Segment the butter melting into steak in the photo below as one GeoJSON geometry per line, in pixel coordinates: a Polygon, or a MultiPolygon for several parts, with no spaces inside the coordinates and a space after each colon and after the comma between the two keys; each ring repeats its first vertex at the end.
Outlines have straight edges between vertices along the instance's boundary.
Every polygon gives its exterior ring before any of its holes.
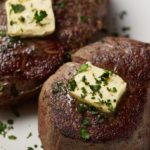
{"type": "Polygon", "coordinates": [[[72,56],[74,62],[65,64],[52,76],[46,81],[42,89],[39,100],[39,133],[45,150],[66,150],[64,149],[73,150],[77,149],[98,150],[100,149],[105,150],[125,150],[129,149],[136,150],[150,150],[150,118],[149,120],[150,112],[150,67],[150,44],[148,44],[124,38],[111,38],[111,37],[82,48],[72,56]],[[122,77],[127,83],[127,90],[125,94],[121,99],[114,114],[108,116],[106,120],[97,123],[97,116],[95,115],[89,109],[84,113],[84,117],[90,120],[90,124],[87,128],[90,134],[89,140],[85,141],[81,138],[80,131],[83,115],[78,110],[78,105],[74,99],[68,94],[68,81],[72,78],[79,66],[87,61],[91,61],[93,65],[112,71],[122,77]]]}
{"type": "Polygon", "coordinates": [[[55,15],[56,25],[56,30],[54,35],[52,35],[55,39],[51,37],[40,38],[24,39],[12,38],[5,36],[6,32],[6,19],[5,4],[6,0],[1,0],[0,3],[0,78],[0,107],[3,106],[14,105],[23,100],[24,99],[26,100],[33,96],[40,88],[43,82],[52,74],[56,71],[62,62],[63,59],[64,49],[67,50],[77,49],[83,45],[87,44],[88,41],[92,39],[94,34],[101,29],[103,20],[103,18],[106,14],[107,8],[107,0],[81,0],[72,0],[68,1],[64,0],[57,0],[53,1],[53,7],[55,15]]]}

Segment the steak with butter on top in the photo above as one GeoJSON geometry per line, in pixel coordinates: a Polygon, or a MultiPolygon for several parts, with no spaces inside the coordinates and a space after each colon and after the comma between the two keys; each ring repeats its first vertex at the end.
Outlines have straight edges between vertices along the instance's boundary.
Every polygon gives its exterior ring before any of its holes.
{"type": "Polygon", "coordinates": [[[53,1],[53,6],[51,7],[50,0],[6,0],[1,0],[0,3],[0,107],[8,106],[17,104],[22,101],[25,100],[25,101],[31,98],[35,99],[35,93],[37,95],[42,84],[49,76],[57,70],[59,65],[62,64],[64,53],[64,49],[68,50],[77,49],[83,45],[87,44],[88,40],[93,39],[93,35],[102,28],[102,20],[106,13],[107,7],[107,0],[81,0],[68,0],[70,1],[62,0],[57,0],[53,1]],[[11,38],[6,36],[6,32],[11,36],[20,36],[25,39],[15,38],[11,38]],[[53,32],[55,28],[55,35],[45,37],[42,37],[53,32]],[[31,36],[40,36],[40,38],[34,38],[31,36]],[[52,11],[54,11],[55,19],[54,17],[52,11]],[[6,7],[7,9],[7,18],[6,15],[6,7]],[[56,27],[54,26],[56,21],[56,27]]]}
{"type": "MultiPolygon", "coordinates": [[[[80,49],[79,51],[72,56],[74,62],[65,64],[52,76],[46,81],[42,89],[39,100],[39,131],[41,140],[45,150],[81,150],[85,149],[90,150],[128,150],[149,150],[150,148],[150,96],[150,56],[150,44],[124,38],[107,38],[105,39],[80,49]],[[82,71],[86,69],[81,64],[85,64],[89,60],[93,65],[110,71],[118,75],[127,83],[127,87],[126,91],[120,99],[115,111],[110,113],[106,113],[89,104],[85,104],[85,95],[82,95],[82,102],[77,100],[69,93],[70,89],[74,89],[79,84],[74,82],[68,83],[78,73],[82,66],[82,71]]],[[[88,85],[89,80],[87,82],[84,77],[84,83],[88,85]]],[[[86,93],[84,89],[82,92],[86,93]]]]}
{"type": "Polygon", "coordinates": [[[56,39],[52,37],[40,38],[36,38],[22,39],[18,37],[10,37],[6,35],[7,28],[6,27],[6,13],[4,5],[5,1],[1,0],[0,3],[0,107],[3,108],[18,104],[19,104],[23,101],[27,101],[32,99],[36,99],[40,89],[43,83],[50,75],[54,73],[63,61],[64,53],[64,49],[61,45],[56,39]]]}

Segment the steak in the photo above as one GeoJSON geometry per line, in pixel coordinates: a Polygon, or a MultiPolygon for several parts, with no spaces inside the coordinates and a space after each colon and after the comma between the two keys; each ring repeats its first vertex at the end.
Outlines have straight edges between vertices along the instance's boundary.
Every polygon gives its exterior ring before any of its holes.
{"type": "Polygon", "coordinates": [[[98,31],[99,33],[103,25],[103,20],[107,13],[108,0],[81,0],[54,0],[53,2],[53,6],[56,19],[56,35],[65,48],[66,49],[72,50],[73,49],[77,49],[90,42],[98,31]]]}
{"type": "Polygon", "coordinates": [[[82,48],[72,56],[74,62],[72,62],[65,64],[53,75],[44,83],[39,99],[39,131],[41,140],[45,150],[74,150],[76,149],[81,150],[85,149],[90,150],[125,150],[129,149],[136,150],[150,150],[150,118],[149,120],[150,112],[150,67],[150,44],[124,38],[111,38],[111,37],[82,48]],[[91,61],[94,65],[111,71],[121,76],[127,83],[127,91],[120,101],[114,114],[110,115],[104,122],[97,123],[97,116],[93,114],[91,110],[87,110],[83,115],[87,118],[91,121],[91,125],[87,128],[91,136],[90,140],[86,141],[83,140],[80,135],[80,130],[83,114],[79,113],[77,101],[70,96],[68,92],[68,82],[76,73],[81,64],[86,63],[84,62],[91,61]]]}
{"type": "Polygon", "coordinates": [[[50,36],[43,38],[35,38],[27,39],[11,38],[6,36],[6,14],[4,5],[6,0],[1,0],[0,5],[0,78],[0,107],[14,105],[21,101],[29,99],[33,97],[37,94],[41,87],[43,82],[52,74],[56,71],[62,62],[64,57],[64,49],[71,50],[79,47],[87,43],[87,40],[91,39],[96,32],[101,28],[103,16],[106,14],[106,10],[107,0],[92,0],[94,1],[87,0],[81,1],[77,0],[67,1],[57,0],[53,2],[53,6],[56,19],[56,31],[55,35],[50,36]]]}
{"type": "Polygon", "coordinates": [[[4,8],[4,1],[1,1],[0,4],[0,56],[0,107],[5,107],[17,104],[25,100],[32,98],[38,94],[43,82],[52,74],[53,74],[62,63],[64,55],[64,49],[58,41],[52,37],[38,38],[26,39],[12,38],[5,35],[6,29],[6,16],[4,8]]]}

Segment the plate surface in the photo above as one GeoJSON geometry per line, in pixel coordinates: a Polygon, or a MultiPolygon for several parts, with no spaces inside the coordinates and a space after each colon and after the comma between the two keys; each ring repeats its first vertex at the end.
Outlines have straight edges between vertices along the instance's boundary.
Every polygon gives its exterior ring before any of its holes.
{"type": "MultiPolygon", "coordinates": [[[[27,102],[29,103],[25,105],[20,107],[17,111],[19,112],[20,116],[21,117],[16,117],[12,111],[8,112],[7,111],[3,112],[0,111],[0,120],[4,123],[6,123],[9,119],[14,120],[14,124],[13,125],[14,129],[8,131],[5,137],[4,138],[1,134],[0,137],[0,150],[31,150],[33,149],[29,149],[29,147],[34,149],[35,150],[42,150],[40,140],[38,136],[37,115],[37,103],[35,102],[27,102]],[[11,135],[14,135],[17,139],[15,140],[7,138],[11,135]]],[[[150,11],[149,7],[150,5],[150,1],[148,0],[116,0],[110,0],[110,10],[111,18],[113,18],[113,25],[114,23],[116,27],[117,25],[117,30],[125,35],[130,35],[131,38],[150,43],[150,11]]]]}

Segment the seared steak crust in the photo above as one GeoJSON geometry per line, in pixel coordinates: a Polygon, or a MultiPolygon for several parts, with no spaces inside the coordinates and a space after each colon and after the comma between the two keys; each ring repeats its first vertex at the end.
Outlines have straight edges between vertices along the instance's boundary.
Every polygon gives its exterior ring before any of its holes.
{"type": "Polygon", "coordinates": [[[108,69],[118,74],[127,82],[128,88],[127,92],[121,100],[117,108],[117,110],[114,116],[110,116],[104,123],[98,124],[96,122],[96,118],[88,111],[83,115],[91,121],[91,126],[87,127],[91,135],[90,143],[100,143],[93,146],[92,145],[80,142],[77,140],[81,140],[79,133],[79,129],[81,124],[82,116],[77,110],[75,101],[69,95],[66,89],[57,94],[53,94],[54,85],[63,82],[64,86],[62,87],[65,89],[68,81],[76,72],[80,64],[74,63],[70,63],[66,64],[59,69],[56,74],[49,78],[47,82],[45,83],[40,96],[39,107],[39,129],[42,141],[47,150],[49,150],[47,144],[50,148],[53,144],[53,149],[63,149],[62,142],[67,138],[67,140],[75,144],[71,146],[68,141],[69,149],[73,149],[74,145],[81,145],[81,149],[84,148],[99,149],[101,148],[105,150],[133,149],[137,149],[141,150],[143,149],[148,150],[150,147],[150,121],[149,117],[150,113],[149,109],[150,103],[149,99],[150,97],[149,91],[150,87],[149,80],[150,82],[150,71],[149,67],[150,63],[150,45],[140,42],[123,38],[107,38],[102,41],[98,42],[94,44],[81,49],[73,55],[73,60],[81,64],[87,61],[91,61],[95,65],[103,68],[108,69]],[[51,138],[53,131],[61,138],[53,140],[51,138]],[[74,142],[70,139],[73,139],[77,142],[74,142]],[[48,142],[49,140],[52,140],[48,145],[48,142]],[[55,147],[53,143],[57,143],[55,147]],[[42,133],[47,133],[46,136],[42,133]]]}
{"type": "Polygon", "coordinates": [[[106,15],[107,9],[108,0],[54,0],[53,2],[55,15],[56,19],[56,33],[58,38],[63,44],[66,49],[77,49],[82,46],[88,43],[89,40],[93,39],[94,34],[96,34],[102,28],[102,24],[104,16],[106,15]]]}
{"type": "Polygon", "coordinates": [[[14,105],[20,101],[29,99],[29,97],[33,96],[40,88],[42,84],[50,75],[54,73],[61,64],[63,60],[64,50],[62,46],[55,39],[51,37],[26,39],[12,38],[5,36],[6,28],[6,17],[4,7],[4,1],[0,1],[0,17],[1,15],[0,22],[0,63],[0,84],[3,88],[3,90],[0,94],[0,106],[14,105]]]}

